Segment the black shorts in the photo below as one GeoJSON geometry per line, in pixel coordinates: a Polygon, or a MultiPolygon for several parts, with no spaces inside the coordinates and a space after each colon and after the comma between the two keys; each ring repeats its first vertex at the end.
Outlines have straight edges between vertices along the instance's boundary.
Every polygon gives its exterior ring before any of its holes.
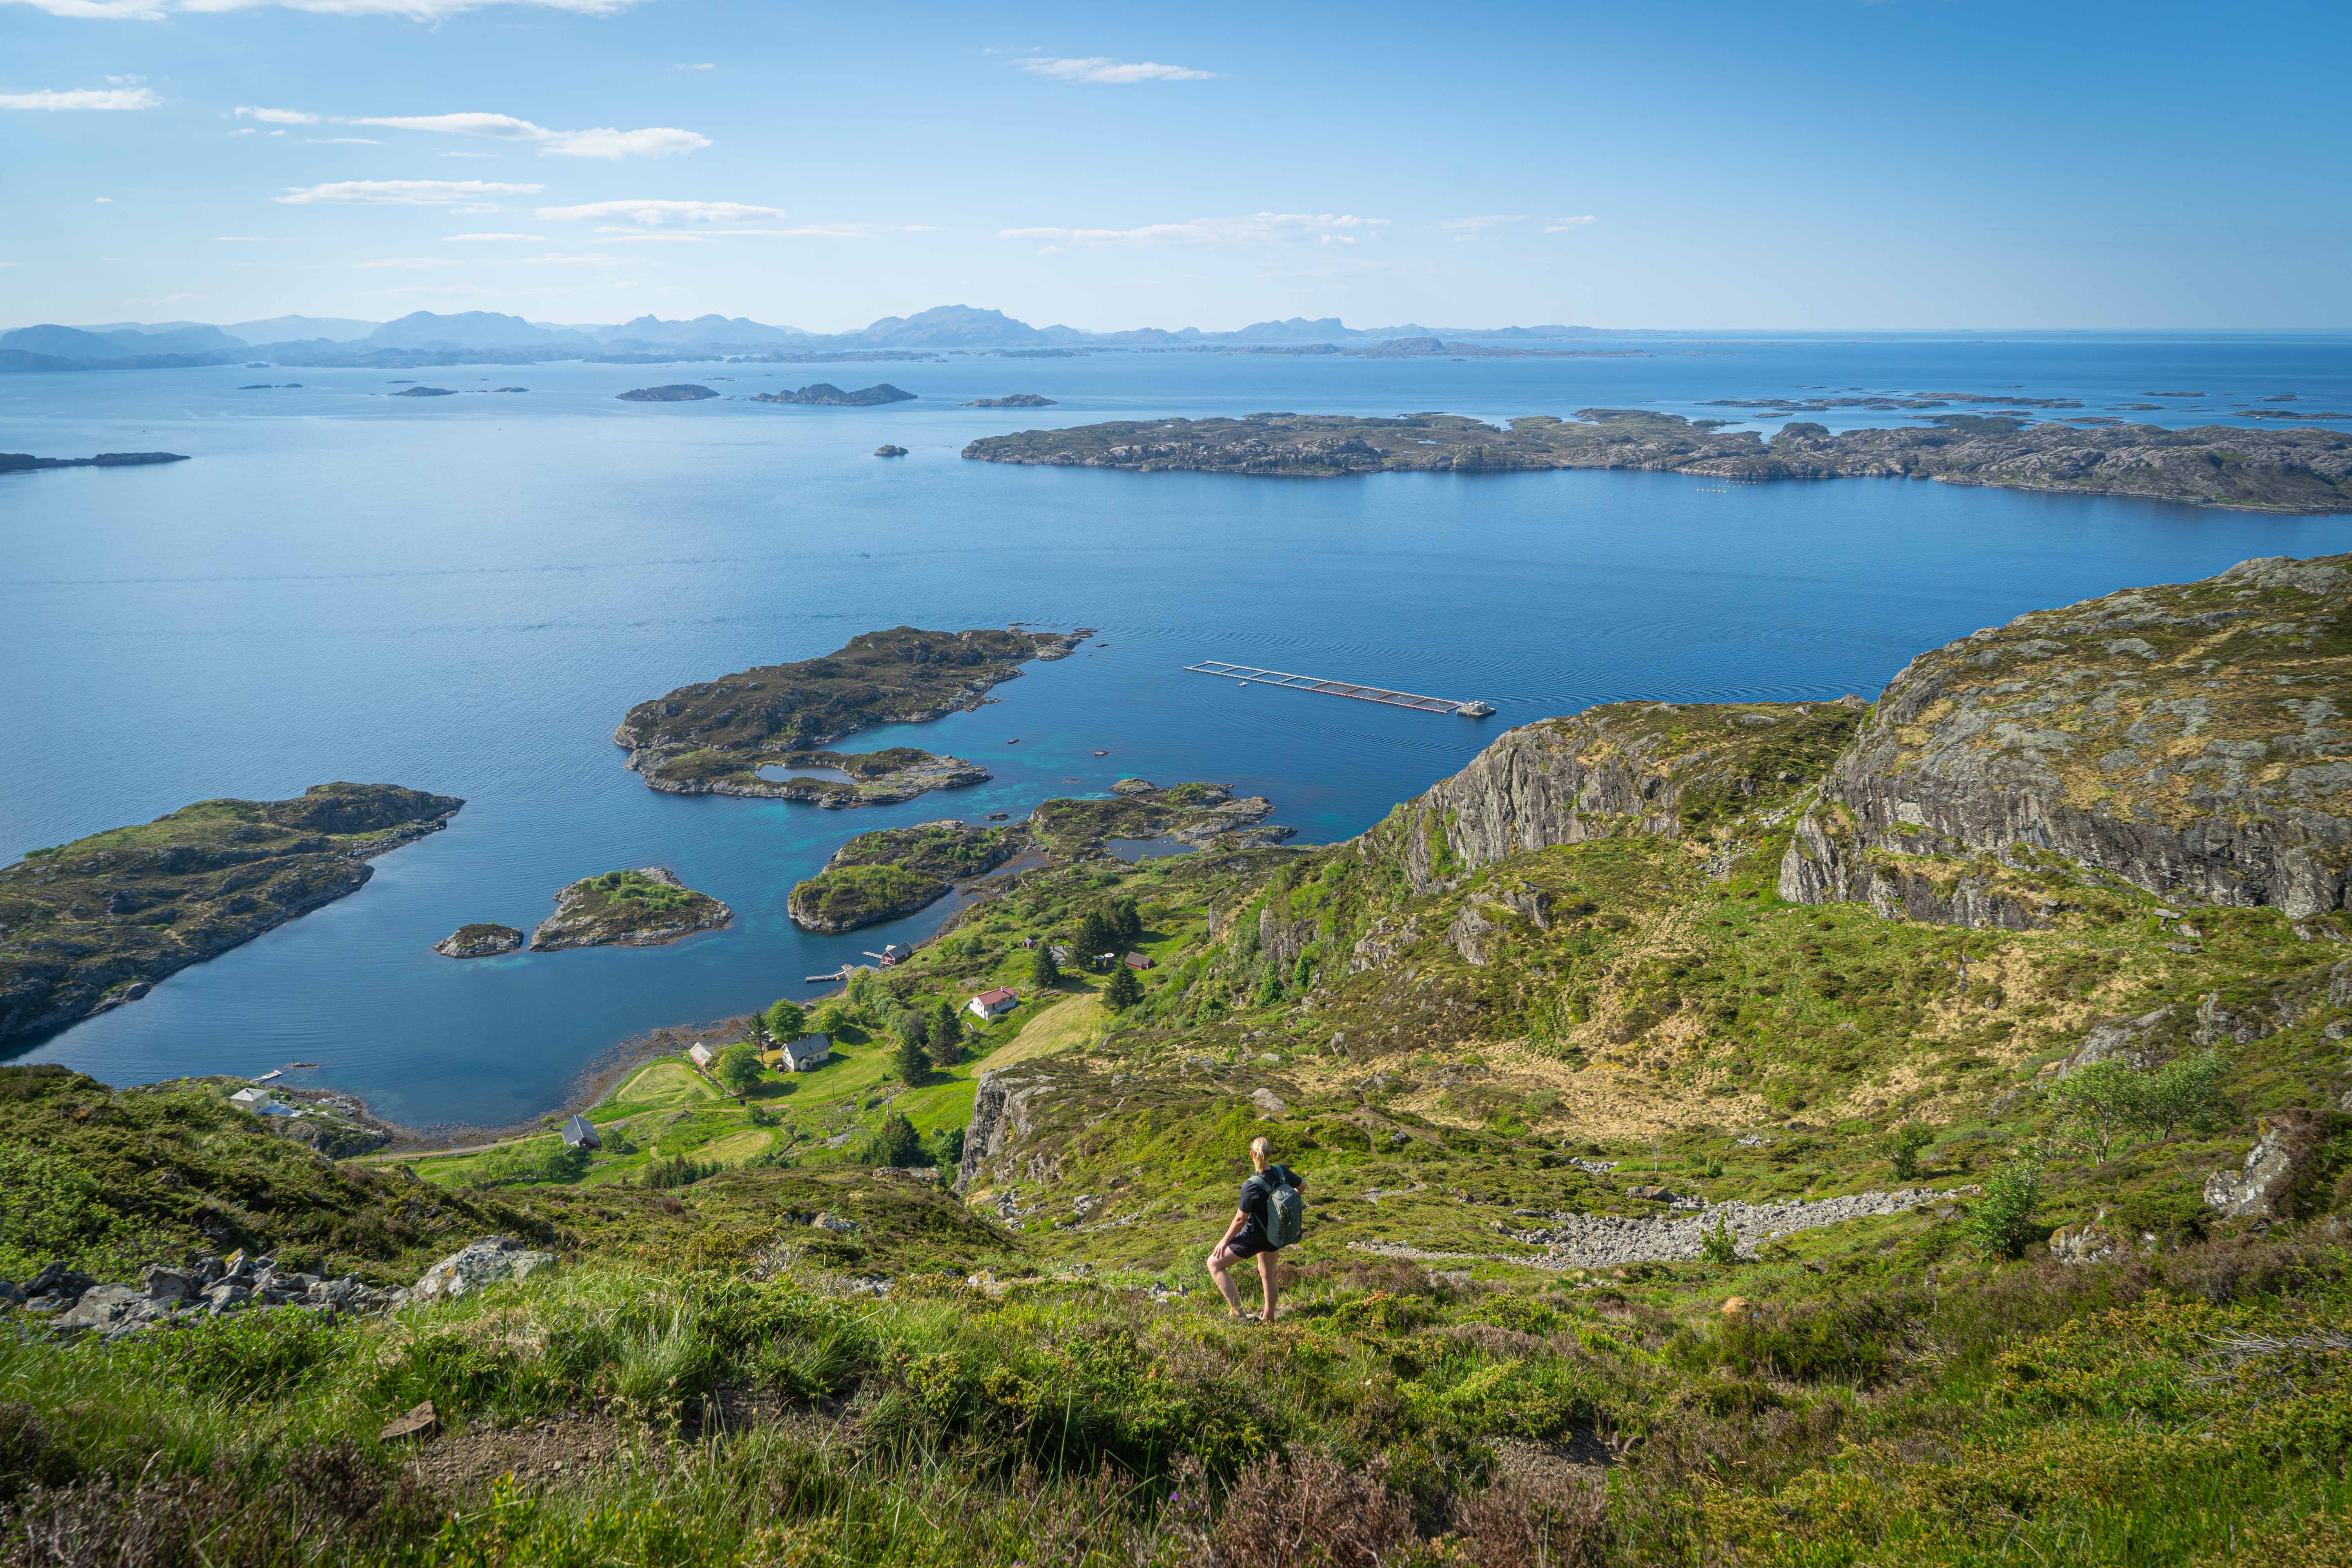
{"type": "Polygon", "coordinates": [[[1229,1255],[1240,1258],[1253,1258],[1262,1253],[1279,1250],[1270,1246],[1261,1229],[1255,1224],[1248,1224],[1225,1245],[1229,1255]]]}

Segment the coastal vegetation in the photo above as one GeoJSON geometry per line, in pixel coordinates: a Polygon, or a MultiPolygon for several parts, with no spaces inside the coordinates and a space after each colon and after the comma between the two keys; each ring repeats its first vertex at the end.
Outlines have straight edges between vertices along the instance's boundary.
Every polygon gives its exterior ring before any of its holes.
{"type": "Polygon", "coordinates": [[[0,453],[0,473],[84,467],[120,467],[150,465],[190,460],[187,455],[161,452],[102,453],[86,458],[46,458],[20,453],[0,453]]]}
{"type": "MultiPolygon", "coordinates": [[[[1315,478],[1394,471],[1500,472],[1577,468],[1662,470],[1746,480],[1867,477],[1923,479],[2016,489],[2135,496],[2236,509],[2299,513],[2352,512],[2352,433],[2315,427],[2263,430],[2213,426],[2178,429],[2106,422],[2085,427],[1988,414],[1931,415],[1921,427],[1832,432],[1815,422],[1789,422],[1772,437],[1654,411],[1587,407],[1569,420],[1532,415],[1499,426],[1460,416],[1428,414],[1394,418],[1270,414],[1229,418],[1121,421],[982,438],[964,447],[964,458],[1007,463],[1315,478]]],[[[1939,407],[1958,400],[1948,394],[1912,404],[1939,407]]]]}
{"type": "Polygon", "coordinates": [[[750,400],[754,402],[835,406],[870,406],[916,399],[916,395],[887,383],[848,392],[828,383],[816,383],[793,391],[756,395],[750,400]]]}
{"type": "Polygon", "coordinates": [[[2216,578],[2046,610],[1917,658],[1876,701],[1622,702],[1518,728],[1355,840],[1292,850],[1213,833],[1194,852],[1129,864],[1106,846],[1238,804],[1216,786],[1131,786],[1034,820],[1064,851],[1000,875],[908,960],[740,1024],[744,1046],[804,1026],[832,1036],[837,1058],[809,1072],[709,1075],[677,1057],[645,1062],[586,1114],[600,1147],[569,1151],[551,1125],[490,1151],[331,1163],[187,1090],[113,1092],[51,1068],[0,1071],[0,1173],[40,1197],[0,1273],[91,1257],[114,1274],[236,1239],[392,1284],[493,1229],[558,1255],[560,1266],[373,1320],[205,1318],[105,1343],[53,1333],[31,1307],[1,1310],[0,1550],[262,1563],[1470,1565],[2341,1563],[2351,1549],[2352,1114],[2351,813],[2338,790],[2351,559],[2251,562],[2216,578]],[[1200,1272],[1260,1132],[1309,1184],[1277,1323],[1235,1324],[1200,1272]],[[1018,1005],[984,1025],[968,1001],[1002,987],[1018,1005]]]}
{"type": "Polygon", "coordinates": [[[947,893],[951,883],[982,874],[1007,861],[1028,843],[1024,826],[971,827],[949,820],[857,835],[837,850],[819,875],[796,884],[788,897],[790,917],[803,928],[822,931],[847,931],[915,911],[947,893]]]}
{"type": "Polygon", "coordinates": [[[660,867],[612,870],[569,884],[555,894],[557,910],[534,930],[530,946],[536,952],[599,945],[659,946],[698,931],[724,926],[733,920],[732,910],[719,900],[688,888],[671,872],[660,867]]]}
{"type": "MultiPolygon", "coordinates": [[[[749,794],[761,765],[783,765],[858,731],[887,723],[921,722],[980,705],[992,687],[1020,675],[1020,663],[1067,658],[1091,630],[1063,634],[984,629],[950,633],[901,626],[856,636],[838,651],[815,658],[749,669],[711,681],[683,687],[632,708],[613,736],[630,753],[627,765],[646,777],[650,787],[749,794]]],[[[902,748],[869,755],[896,762],[900,773],[926,766],[904,761],[902,748]]],[[[937,758],[949,772],[978,771],[959,759],[937,758]]],[[[869,765],[853,759],[830,763],[856,774],[869,765]]],[[[860,784],[882,784],[878,773],[860,784]]]]}
{"type": "Polygon", "coordinates": [[[210,800],[185,806],[147,824],[120,827],[34,852],[0,871],[0,1041],[57,1027],[138,996],[172,973],[358,889],[373,874],[365,860],[439,830],[464,801],[395,785],[336,783],[313,786],[299,798],[279,801],[210,800]]]}
{"type": "Polygon", "coordinates": [[[960,788],[989,781],[989,771],[967,760],[901,746],[858,753],[822,749],[786,751],[769,759],[724,747],[703,747],[669,755],[643,769],[648,786],[668,794],[715,794],[793,800],[829,809],[897,804],[935,789],[960,788]],[[769,777],[771,768],[786,775],[769,777]]]}
{"type": "Polygon", "coordinates": [[[719,394],[709,387],[694,384],[673,384],[658,386],[635,389],[616,395],[618,400],[636,402],[677,402],[706,400],[718,397],[719,394]]]}

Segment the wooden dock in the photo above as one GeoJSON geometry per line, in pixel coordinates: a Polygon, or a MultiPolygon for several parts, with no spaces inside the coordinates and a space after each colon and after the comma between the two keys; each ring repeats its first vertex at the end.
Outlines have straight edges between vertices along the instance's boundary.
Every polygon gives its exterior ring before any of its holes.
{"type": "Polygon", "coordinates": [[[1188,671],[1230,679],[1244,685],[1257,683],[1432,712],[1482,718],[1496,712],[1494,707],[1479,700],[1453,700],[1213,660],[1206,660],[1183,668],[1188,671]]]}

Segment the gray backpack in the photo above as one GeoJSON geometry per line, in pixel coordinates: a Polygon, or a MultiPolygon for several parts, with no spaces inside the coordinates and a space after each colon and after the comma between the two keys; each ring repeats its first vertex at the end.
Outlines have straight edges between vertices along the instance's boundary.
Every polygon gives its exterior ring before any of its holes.
{"type": "Polygon", "coordinates": [[[1304,1199],[1299,1188],[1269,1174],[1265,1230],[1268,1246],[1277,1249],[1297,1244],[1303,1231],[1304,1199]]]}

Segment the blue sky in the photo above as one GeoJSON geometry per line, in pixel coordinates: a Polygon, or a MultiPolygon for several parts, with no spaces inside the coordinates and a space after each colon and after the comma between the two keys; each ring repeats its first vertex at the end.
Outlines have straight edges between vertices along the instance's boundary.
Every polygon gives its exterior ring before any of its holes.
{"type": "Polygon", "coordinates": [[[1629,0],[1450,5],[799,5],[737,0],[0,0],[0,325],[490,310],[575,323],[719,312],[828,331],[943,302],[992,306],[1040,324],[1231,327],[1267,317],[1342,315],[1351,325],[1573,322],[1609,327],[2341,327],[2352,323],[2352,118],[2344,114],[2352,5],[1980,0],[1629,0]]]}

